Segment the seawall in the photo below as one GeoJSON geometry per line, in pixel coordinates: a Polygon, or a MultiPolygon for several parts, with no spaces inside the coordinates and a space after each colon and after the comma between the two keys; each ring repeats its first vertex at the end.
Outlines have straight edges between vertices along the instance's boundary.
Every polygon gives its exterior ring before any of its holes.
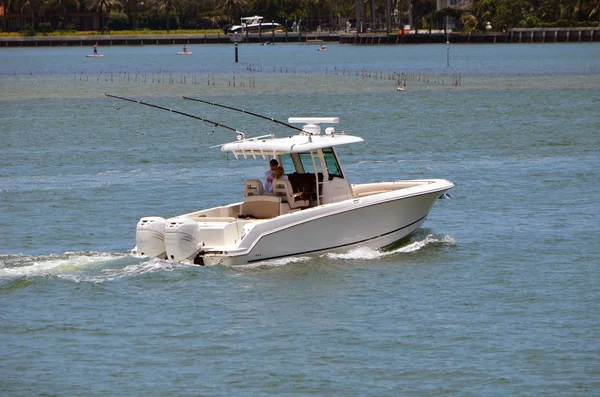
{"type": "Polygon", "coordinates": [[[244,35],[208,34],[129,35],[96,35],[64,36],[0,37],[0,47],[70,46],[91,46],[96,42],[101,46],[124,45],[172,45],[195,44],[258,43],[263,43],[267,41],[275,43],[292,42],[338,42],[342,44],[366,45],[444,43],[448,40],[453,43],[563,43],[600,42],[600,28],[553,28],[535,29],[515,28],[505,32],[480,33],[474,34],[452,34],[447,35],[442,32],[430,33],[426,31],[421,31],[417,34],[355,33],[350,34],[313,32],[309,33],[276,32],[253,33],[244,35]]]}

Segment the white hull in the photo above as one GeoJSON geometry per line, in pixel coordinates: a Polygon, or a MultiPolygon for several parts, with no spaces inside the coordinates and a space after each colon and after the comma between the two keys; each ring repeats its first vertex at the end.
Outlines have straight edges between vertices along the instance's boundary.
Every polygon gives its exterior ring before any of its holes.
{"type": "Polygon", "coordinates": [[[260,33],[258,32],[264,33],[268,33],[273,31],[273,29],[279,29],[280,25],[277,23],[274,24],[270,23],[264,23],[259,25],[235,26],[231,28],[230,32],[233,33],[260,33]]]}
{"type": "MultiPolygon", "coordinates": [[[[377,248],[385,247],[409,235],[421,226],[437,198],[453,186],[450,182],[443,180],[426,180],[357,185],[353,187],[355,198],[302,210],[267,219],[242,219],[232,216],[241,211],[242,202],[188,214],[167,220],[164,240],[167,259],[178,262],[187,261],[205,265],[236,265],[283,257],[314,254],[326,252],[345,251],[358,246],[377,248]],[[395,185],[395,190],[381,191],[383,187],[395,185]],[[411,186],[402,188],[397,186],[411,186]],[[216,214],[225,216],[212,216],[216,214]]],[[[162,247],[157,247],[152,252],[163,252],[162,247]]],[[[155,236],[156,242],[160,245],[160,237],[155,236]]]]}
{"type": "Polygon", "coordinates": [[[228,255],[205,255],[204,260],[205,264],[240,264],[284,257],[338,251],[346,251],[358,246],[368,246],[374,248],[383,248],[407,236],[420,227],[438,197],[450,187],[430,193],[417,193],[413,196],[398,192],[382,193],[368,197],[349,200],[291,214],[262,223],[253,229],[239,246],[239,256],[230,251],[228,255]]]}

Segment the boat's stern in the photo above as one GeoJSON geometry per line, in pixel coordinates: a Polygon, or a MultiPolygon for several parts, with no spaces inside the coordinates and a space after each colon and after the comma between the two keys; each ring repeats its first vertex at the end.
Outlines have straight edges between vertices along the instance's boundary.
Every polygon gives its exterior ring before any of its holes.
{"type": "Polygon", "coordinates": [[[165,242],[167,257],[170,260],[175,262],[188,261],[193,261],[197,254],[204,249],[234,245],[239,237],[238,226],[236,218],[230,217],[196,217],[192,218],[184,217],[176,217],[168,220],[165,227],[165,242]]]}

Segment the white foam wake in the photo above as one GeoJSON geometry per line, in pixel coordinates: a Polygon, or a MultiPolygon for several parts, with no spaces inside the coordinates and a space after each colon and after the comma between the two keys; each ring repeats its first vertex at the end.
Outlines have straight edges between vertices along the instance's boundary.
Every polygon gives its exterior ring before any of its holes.
{"type": "Polygon", "coordinates": [[[324,255],[330,259],[345,260],[351,259],[354,260],[373,260],[393,256],[402,253],[409,253],[416,252],[430,245],[437,244],[453,244],[456,242],[451,236],[445,236],[441,238],[436,237],[431,234],[429,234],[421,239],[409,242],[408,244],[391,250],[383,251],[382,250],[368,247],[359,247],[351,250],[345,253],[328,253],[324,255]]]}
{"type": "Polygon", "coordinates": [[[253,269],[273,267],[278,267],[285,266],[289,264],[309,262],[311,259],[311,257],[305,256],[298,257],[287,257],[281,258],[262,261],[249,264],[239,265],[232,266],[232,268],[241,269],[253,269]]]}
{"type": "MultiPolygon", "coordinates": [[[[409,243],[400,247],[391,250],[381,251],[383,250],[367,247],[359,247],[348,251],[344,253],[327,253],[320,256],[322,257],[334,260],[374,260],[405,253],[411,253],[419,251],[430,245],[443,244],[451,245],[456,243],[456,240],[450,236],[438,237],[431,234],[425,235],[415,235],[409,243]]],[[[248,264],[232,266],[233,268],[242,270],[272,268],[285,266],[289,264],[304,263],[311,261],[311,256],[302,256],[300,257],[288,257],[269,260],[248,264]]]]}
{"type": "Polygon", "coordinates": [[[4,257],[0,263],[0,279],[13,279],[23,277],[54,277],[77,282],[90,282],[99,283],[116,279],[151,273],[166,271],[184,267],[195,266],[190,264],[177,264],[171,262],[131,255],[127,253],[72,252],[67,252],[63,254],[33,256],[19,255],[4,257]]]}
{"type": "Polygon", "coordinates": [[[19,255],[3,258],[2,265],[0,268],[0,278],[11,278],[27,276],[42,276],[66,274],[72,272],[79,271],[116,258],[115,254],[101,253],[83,253],[67,252],[63,254],[42,255],[36,256],[19,255]]]}

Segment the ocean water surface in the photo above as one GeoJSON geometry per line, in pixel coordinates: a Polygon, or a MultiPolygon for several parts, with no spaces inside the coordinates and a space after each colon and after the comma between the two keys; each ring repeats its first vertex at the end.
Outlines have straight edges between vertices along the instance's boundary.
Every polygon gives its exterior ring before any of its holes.
{"type": "Polygon", "coordinates": [[[600,125],[600,44],[567,44],[455,45],[450,48],[449,67],[445,45],[395,46],[328,46],[328,52],[317,52],[318,45],[240,45],[237,65],[232,45],[190,45],[191,56],[176,56],[177,46],[120,46],[100,48],[103,58],[85,58],[91,47],[0,48],[0,394],[9,396],[140,395],[171,396],[483,396],[596,395],[600,387],[600,229],[598,220],[600,125]],[[183,100],[182,96],[198,97],[283,120],[293,116],[340,116],[339,130],[364,137],[366,143],[339,149],[350,183],[398,179],[441,178],[455,182],[450,199],[437,202],[422,229],[387,252],[361,248],[344,253],[289,258],[236,267],[201,267],[133,256],[136,220],[146,215],[171,216],[241,199],[244,179],[261,176],[267,166],[263,160],[239,161],[211,147],[235,139],[229,131],[161,110],[105,97],[105,93],[141,100],[227,124],[253,136],[271,133],[284,137],[291,132],[275,124],[235,112],[183,100]]]}

